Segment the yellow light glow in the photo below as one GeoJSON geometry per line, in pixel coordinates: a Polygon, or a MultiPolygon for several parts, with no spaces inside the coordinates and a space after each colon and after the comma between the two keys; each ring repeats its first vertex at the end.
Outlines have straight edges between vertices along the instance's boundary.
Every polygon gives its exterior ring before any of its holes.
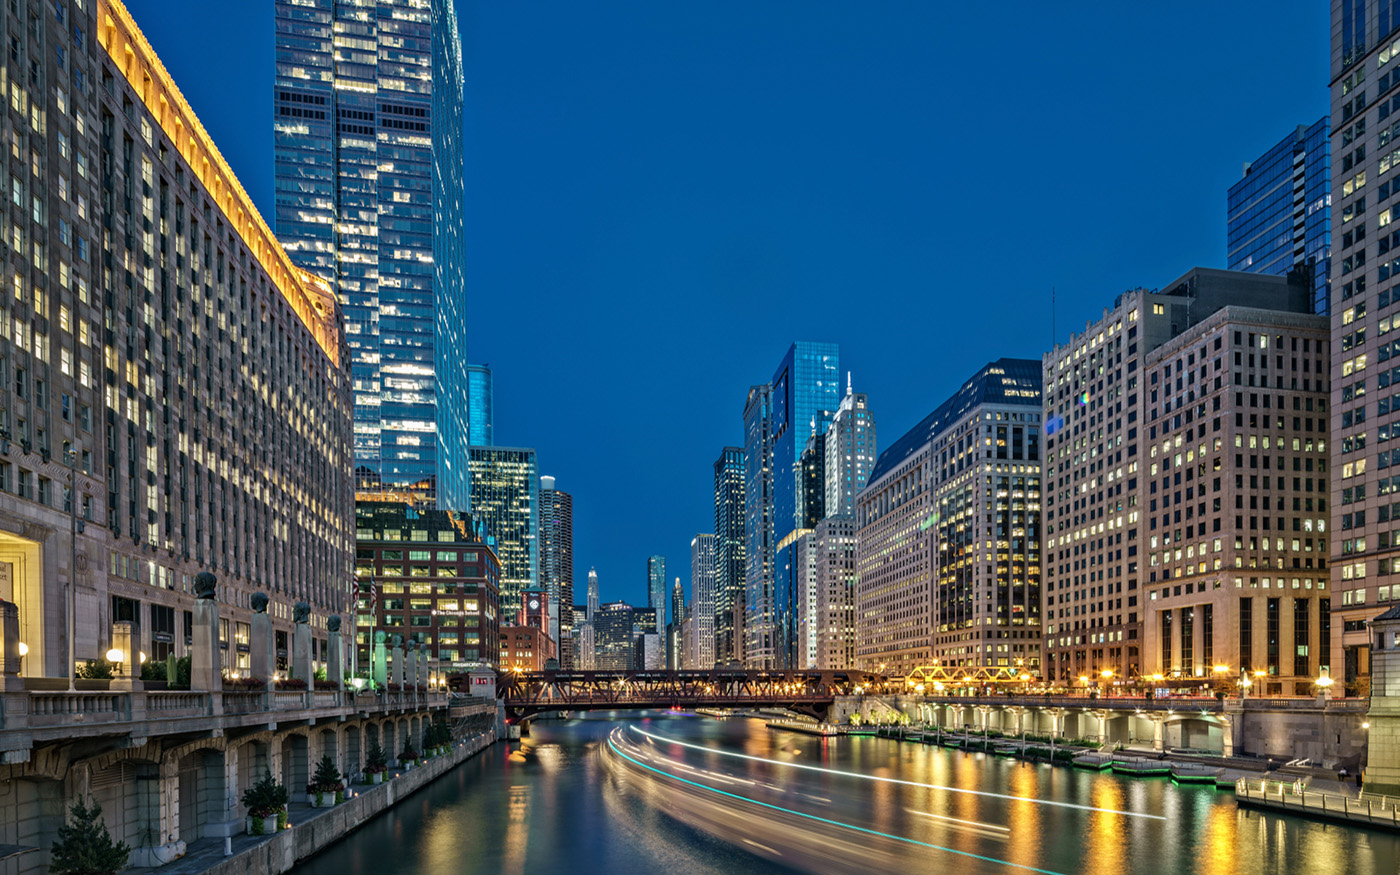
{"type": "Polygon", "coordinates": [[[113,663],[119,663],[123,661],[125,655],[122,650],[114,647],[106,652],[106,660],[113,663]]]}
{"type": "Polygon", "coordinates": [[[1229,671],[1229,666],[1221,664],[1218,664],[1212,667],[1215,673],[1221,674],[1225,673],[1229,671]]]}
{"type": "Polygon", "coordinates": [[[1105,679],[1111,679],[1114,675],[1113,671],[1109,669],[1106,669],[1101,672],[1101,677],[1105,679]]]}
{"type": "Polygon", "coordinates": [[[21,641],[18,645],[18,652],[21,657],[27,655],[29,649],[26,643],[21,641]]]}

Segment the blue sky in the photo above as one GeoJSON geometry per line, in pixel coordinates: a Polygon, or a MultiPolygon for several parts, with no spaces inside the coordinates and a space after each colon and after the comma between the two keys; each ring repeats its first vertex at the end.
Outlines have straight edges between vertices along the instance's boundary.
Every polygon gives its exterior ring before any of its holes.
{"type": "MultiPolygon", "coordinates": [[[[741,443],[741,408],[749,384],[765,381],[795,338],[837,341],[858,390],[868,392],[883,448],[916,423],[984,362],[1004,355],[1037,358],[1051,344],[1050,292],[1056,288],[1061,341],[1127,287],[1162,286],[1194,265],[1223,267],[1225,194],[1246,161],[1327,111],[1327,7],[1303,0],[1222,3],[654,2],[510,2],[457,2],[464,49],[470,359],[495,369],[497,443],[538,447],[543,471],[574,495],[576,592],[596,565],[604,598],[645,602],[645,557],[661,552],[689,589],[689,541],[713,525],[711,465],[724,445],[741,443]]],[[[272,3],[128,0],[134,15],[269,222],[272,202],[272,3]]]]}

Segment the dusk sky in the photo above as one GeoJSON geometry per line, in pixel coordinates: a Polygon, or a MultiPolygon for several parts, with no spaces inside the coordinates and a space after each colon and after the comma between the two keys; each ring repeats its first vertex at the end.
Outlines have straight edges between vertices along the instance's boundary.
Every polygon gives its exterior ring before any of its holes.
{"type": "MultiPolygon", "coordinates": [[[[741,411],[748,386],[767,380],[794,339],[836,341],[857,390],[868,393],[883,450],[939,403],[984,362],[1003,356],[1038,358],[1051,342],[1051,288],[1057,289],[1060,341],[1129,287],[1161,287],[1193,266],[1225,267],[1225,195],[1242,167],[1299,125],[1327,113],[1327,4],[1302,0],[1186,4],[851,2],[457,2],[465,62],[466,229],[470,359],[494,369],[497,444],[537,447],[542,469],[574,496],[575,591],[580,602],[589,566],[599,571],[603,599],[645,603],[646,556],[661,552],[689,590],[689,540],[713,527],[712,464],[725,444],[742,445],[741,411]]],[[[272,218],[272,3],[127,0],[131,11],[266,218],[272,218]]]]}

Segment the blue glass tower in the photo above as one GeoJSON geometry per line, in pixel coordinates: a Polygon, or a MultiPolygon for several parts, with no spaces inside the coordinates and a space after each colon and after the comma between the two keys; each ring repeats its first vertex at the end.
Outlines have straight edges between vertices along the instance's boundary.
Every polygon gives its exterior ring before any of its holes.
{"type": "Polygon", "coordinates": [[[1328,116],[1309,126],[1300,126],[1257,159],[1245,165],[1243,178],[1229,189],[1227,200],[1227,260],[1229,269],[1283,276],[1300,267],[1310,271],[1314,313],[1327,315],[1330,305],[1330,208],[1331,202],[1330,129],[1328,116]]]}
{"type": "Polygon", "coordinates": [[[493,377],[489,365],[467,365],[469,407],[468,416],[469,444],[473,446],[493,446],[493,377]]]}
{"type": "Polygon", "coordinates": [[[276,73],[274,86],[275,218],[278,235],[293,261],[329,280],[344,309],[351,360],[355,464],[361,483],[404,484],[435,480],[438,505],[455,510],[469,508],[467,379],[465,375],[465,292],[462,264],[463,151],[461,142],[463,87],[460,41],[451,0],[275,0],[276,73]]]}
{"type": "Polygon", "coordinates": [[[746,632],[746,663],[759,668],[797,668],[797,600],[795,550],[796,540],[804,531],[799,516],[800,458],[814,424],[822,432],[841,401],[839,346],[833,343],[799,342],[792,345],[767,386],[766,423],[755,422],[764,407],[755,403],[752,389],[745,415],[748,469],[746,524],[760,526],[767,515],[772,536],[757,531],[746,538],[748,550],[773,551],[767,556],[749,554],[746,632]],[[771,483],[771,492],[763,488],[765,479],[771,483]],[[768,508],[758,506],[766,499],[768,508]]]}

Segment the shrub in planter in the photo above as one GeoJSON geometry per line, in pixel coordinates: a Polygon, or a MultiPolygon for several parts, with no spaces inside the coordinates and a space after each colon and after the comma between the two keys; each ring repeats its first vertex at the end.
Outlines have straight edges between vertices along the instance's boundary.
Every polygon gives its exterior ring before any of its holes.
{"type": "Polygon", "coordinates": [[[271,831],[275,831],[285,825],[286,809],[289,799],[288,789],[274,778],[270,771],[266,771],[264,776],[242,794],[241,801],[249,811],[248,832],[255,835],[264,834],[271,825],[271,831]]]}
{"type": "Polygon", "coordinates": [[[266,685],[264,680],[260,678],[229,678],[225,677],[223,681],[223,690],[229,692],[260,692],[264,690],[266,685]]]}
{"type": "Polygon", "coordinates": [[[386,754],[376,739],[371,743],[366,753],[366,758],[363,772],[368,777],[371,784],[378,784],[382,783],[388,770],[386,754]]]}
{"type": "Polygon", "coordinates": [[[81,796],[69,809],[70,821],[58,829],[57,841],[51,846],[51,861],[49,871],[58,875],[112,875],[127,867],[131,849],[125,842],[114,842],[101,816],[102,809],[94,799],[89,807],[81,796]]]}
{"type": "Polygon", "coordinates": [[[337,691],[339,688],[335,682],[322,679],[318,679],[314,681],[314,689],[318,691],[337,691]]]}
{"type": "Polygon", "coordinates": [[[327,754],[319,761],[311,783],[306,788],[314,807],[329,807],[342,801],[345,785],[332,757],[327,754]]]}
{"type": "Polygon", "coordinates": [[[400,761],[406,769],[411,769],[419,758],[419,754],[414,749],[410,743],[406,743],[404,748],[399,757],[400,761]]]}
{"type": "Polygon", "coordinates": [[[83,665],[79,666],[76,671],[76,678],[88,680],[101,680],[113,678],[113,664],[104,659],[90,659],[84,661],[83,665]]]}
{"type": "Polygon", "coordinates": [[[294,678],[287,678],[276,683],[276,689],[279,691],[305,691],[307,688],[307,683],[304,679],[294,678]]]}

